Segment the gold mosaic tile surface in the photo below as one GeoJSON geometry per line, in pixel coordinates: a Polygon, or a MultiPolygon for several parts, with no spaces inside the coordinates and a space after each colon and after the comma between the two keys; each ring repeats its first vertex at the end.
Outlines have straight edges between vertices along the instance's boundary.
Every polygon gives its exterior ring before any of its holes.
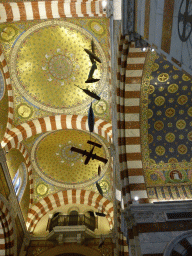
{"type": "Polygon", "coordinates": [[[0,29],[1,35],[5,32],[10,30],[10,34],[9,38],[4,38],[0,36],[0,42],[4,51],[8,65],[12,62],[11,71],[11,75],[15,82],[13,87],[14,93],[14,124],[17,125],[26,121],[44,116],[57,114],[58,113],[87,115],[91,98],[86,95],[82,90],[74,86],[74,83],[85,89],[86,88],[101,95],[101,102],[93,101],[93,108],[96,116],[109,121],[111,119],[110,114],[108,78],[107,70],[108,64],[108,20],[104,18],[99,19],[86,19],[81,18],[77,19],[67,19],[67,23],[63,19],[51,21],[42,21],[17,22],[13,24],[4,24],[0,25],[0,29]],[[102,64],[97,63],[97,69],[94,74],[94,78],[102,78],[99,82],[91,84],[85,84],[91,65],[88,55],[85,53],[84,48],[91,49],[91,41],[93,37],[96,48],[96,53],[102,60],[102,64]]]}
{"type": "MultiPolygon", "coordinates": [[[[96,160],[91,160],[86,166],[84,163],[86,157],[79,154],[75,152],[71,152],[70,150],[72,146],[79,148],[88,152],[94,147],[86,142],[90,140],[100,144],[103,143],[102,142],[92,135],[90,139],[90,133],[82,131],[72,130],[62,130],[58,131],[44,134],[34,144],[32,148],[31,155],[33,166],[40,176],[44,179],[50,183],[57,185],[78,185],[89,182],[88,184],[95,179],[98,179],[98,170],[99,164],[101,167],[101,174],[102,176],[109,166],[110,161],[106,164],[96,160]]],[[[108,158],[109,154],[107,149],[104,144],[103,144],[102,148],[95,147],[93,153],[104,158],[108,158]]],[[[40,194],[44,190],[42,186],[38,188],[40,194]]]]}
{"type": "MultiPolygon", "coordinates": [[[[50,169],[45,165],[47,172],[45,177],[43,173],[33,170],[34,187],[34,202],[36,202],[42,198],[48,195],[59,191],[62,189],[66,189],[72,185],[67,184],[68,181],[76,180],[76,185],[78,189],[78,182],[80,187],[89,190],[97,192],[96,184],[92,181],[95,175],[97,179],[97,171],[99,162],[91,160],[89,164],[86,167],[81,160],[85,161],[85,157],[80,156],[82,155],[77,156],[76,162],[73,160],[66,163],[66,159],[62,152],[68,152],[69,155],[69,147],[64,148],[64,143],[67,142],[65,146],[71,145],[74,143],[79,145],[84,143],[88,151],[90,150],[90,146],[85,142],[90,139],[90,134],[81,131],[77,132],[76,136],[72,136],[73,132],[72,134],[70,130],[65,131],[50,133],[45,134],[52,134],[52,136],[45,137],[45,141],[47,137],[48,139],[47,147],[45,143],[44,145],[48,155],[45,157],[45,152],[41,150],[37,152],[38,158],[40,152],[40,163],[45,164],[45,159],[46,157],[50,159],[51,165],[56,171],[54,175],[56,179],[60,179],[56,175],[61,176],[61,180],[66,181],[66,183],[58,184],[61,186],[54,185],[48,176],[53,174],[50,174],[50,169]],[[84,178],[89,179],[90,177],[90,182],[84,182],[84,178]],[[85,141],[81,143],[81,135],[85,140],[85,141]],[[53,143],[53,149],[49,148],[53,143]],[[73,166],[69,165],[73,163],[75,164],[73,166]],[[70,136],[65,137],[64,134],[70,136]],[[63,163],[60,161],[64,161],[63,163]]],[[[102,188],[105,197],[107,197],[110,201],[112,198],[112,193],[111,188],[112,184],[111,177],[111,167],[109,166],[104,175],[100,180],[99,183],[102,188]]],[[[33,136],[25,141],[24,143],[29,153],[34,146],[34,144],[40,140],[40,147],[41,145],[42,134],[33,136]]],[[[105,152],[102,148],[98,150],[94,150],[94,153],[105,156],[105,152]]],[[[102,143],[109,147],[108,143],[105,139],[100,136],[98,136],[102,143]]]]}

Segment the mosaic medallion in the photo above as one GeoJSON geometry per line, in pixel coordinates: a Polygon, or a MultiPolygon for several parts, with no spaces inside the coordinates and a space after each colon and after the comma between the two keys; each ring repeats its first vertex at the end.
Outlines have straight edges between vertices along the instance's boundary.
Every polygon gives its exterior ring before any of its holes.
{"type": "Polygon", "coordinates": [[[179,145],[177,149],[179,154],[183,154],[182,155],[187,153],[187,147],[186,146],[182,144],[183,145],[179,145]]]}
{"type": "Polygon", "coordinates": [[[90,160],[89,164],[85,165],[84,162],[86,157],[70,150],[72,146],[83,150],[90,151],[92,148],[92,146],[86,142],[90,139],[90,133],[84,131],[72,130],[60,130],[62,131],[50,132],[45,134],[39,137],[35,142],[32,148],[31,153],[31,157],[33,166],[35,171],[47,182],[53,185],[66,188],[79,188],[91,185],[92,184],[103,177],[109,166],[110,166],[109,152],[106,145],[103,142],[97,135],[93,134],[91,136],[91,140],[97,143],[102,145],[102,148],[95,147],[93,153],[95,153],[99,156],[109,159],[108,163],[106,164],[96,160],[90,160]],[[98,176],[98,168],[99,164],[101,167],[101,174],[102,175],[98,176]]]}
{"type": "Polygon", "coordinates": [[[36,190],[37,194],[40,194],[38,195],[43,196],[47,194],[48,190],[48,186],[43,183],[41,183],[37,185],[36,190]]]}
{"type": "Polygon", "coordinates": [[[48,64],[48,68],[50,73],[56,78],[60,80],[62,80],[68,78],[71,74],[73,70],[71,61],[70,60],[70,59],[63,55],[58,55],[51,57],[51,58],[48,64]]]}
{"type": "Polygon", "coordinates": [[[150,133],[148,136],[149,144],[153,142],[153,137],[150,133]]]}
{"type": "Polygon", "coordinates": [[[181,95],[180,97],[179,95],[177,102],[181,105],[183,105],[187,103],[188,99],[189,98],[185,95],[181,95]]]}
{"type": "Polygon", "coordinates": [[[181,130],[185,129],[186,125],[186,124],[185,120],[181,120],[183,119],[179,120],[176,122],[176,127],[180,130],[181,130]]]}
{"type": "Polygon", "coordinates": [[[168,108],[167,110],[166,108],[165,115],[170,118],[174,116],[175,114],[175,109],[173,108],[168,108]]]}
{"type": "Polygon", "coordinates": [[[187,136],[189,141],[192,141],[192,131],[190,132],[189,132],[187,136]]]}
{"type": "Polygon", "coordinates": [[[98,115],[102,115],[107,111],[108,107],[107,103],[106,101],[101,99],[101,100],[96,102],[93,106],[94,112],[98,115]]]}
{"type": "Polygon", "coordinates": [[[158,81],[160,82],[164,82],[168,80],[169,79],[169,75],[166,73],[161,73],[158,77],[158,81]]]}
{"type": "Polygon", "coordinates": [[[155,98],[155,104],[158,106],[162,106],[165,102],[165,98],[163,96],[159,96],[155,98]]]}
{"type": "Polygon", "coordinates": [[[155,130],[159,131],[163,129],[164,127],[164,123],[161,121],[156,121],[154,125],[155,130]]]}
{"type": "Polygon", "coordinates": [[[167,133],[165,137],[166,141],[171,143],[174,142],[175,138],[175,137],[174,133],[167,133]]]}
{"type": "Polygon", "coordinates": [[[165,154],[165,148],[162,146],[157,146],[155,150],[156,154],[161,156],[165,154]]]}
{"type": "Polygon", "coordinates": [[[155,88],[153,85],[150,85],[148,90],[149,94],[152,94],[154,92],[155,88]]]}
{"type": "Polygon", "coordinates": [[[170,93],[174,93],[178,91],[178,85],[176,84],[172,84],[168,86],[168,92],[170,93]]]}
{"type": "Polygon", "coordinates": [[[185,74],[183,74],[182,77],[183,80],[186,81],[190,81],[192,79],[185,74]]]}
{"type": "Polygon", "coordinates": [[[190,107],[187,112],[187,113],[191,118],[192,116],[192,107],[190,107]]]}
{"type": "Polygon", "coordinates": [[[22,104],[18,105],[17,110],[18,115],[22,118],[27,119],[30,117],[31,117],[32,113],[33,113],[32,111],[32,107],[25,103],[20,103],[22,104]]]}
{"type": "Polygon", "coordinates": [[[103,181],[99,182],[99,186],[100,185],[103,192],[103,193],[107,193],[109,189],[109,182],[105,180],[101,180],[103,181]]]}
{"type": "Polygon", "coordinates": [[[91,29],[97,34],[102,35],[105,31],[102,25],[99,24],[99,22],[92,21],[90,25],[91,29]]]}
{"type": "Polygon", "coordinates": [[[153,111],[150,109],[148,109],[148,118],[151,118],[153,115],[153,111]]]}
{"type": "Polygon", "coordinates": [[[1,31],[0,32],[0,37],[3,41],[7,41],[7,42],[12,40],[17,35],[17,31],[15,27],[11,25],[3,27],[1,31]]]}
{"type": "Polygon", "coordinates": [[[74,24],[59,20],[52,20],[50,21],[42,22],[29,28],[26,32],[22,33],[14,45],[10,60],[11,66],[11,73],[15,86],[26,99],[35,106],[43,110],[58,113],[63,113],[67,114],[73,112],[79,111],[90,103],[90,97],[77,87],[78,86],[84,89],[89,89],[100,95],[103,91],[107,78],[107,61],[104,52],[99,43],[88,31],[74,24]],[[84,49],[91,49],[91,40],[94,40],[96,55],[101,59],[102,63],[97,65],[97,68],[94,74],[101,81],[91,84],[85,84],[92,64],[84,49]]]}
{"type": "Polygon", "coordinates": [[[155,63],[154,63],[152,67],[152,71],[157,71],[159,68],[159,64],[155,63]]]}

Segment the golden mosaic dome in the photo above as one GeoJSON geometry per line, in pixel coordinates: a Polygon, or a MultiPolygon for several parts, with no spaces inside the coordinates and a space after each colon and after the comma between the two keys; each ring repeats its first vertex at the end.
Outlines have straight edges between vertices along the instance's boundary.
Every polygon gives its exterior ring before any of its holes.
{"type": "MultiPolygon", "coordinates": [[[[37,139],[33,146],[31,153],[31,157],[34,168],[41,177],[48,182],[54,185],[67,188],[71,188],[72,187],[77,188],[89,185],[95,182],[100,179],[104,175],[107,170],[109,166],[109,162],[105,164],[99,161],[91,159],[87,165],[84,164],[86,157],[80,154],[75,152],[71,152],[71,147],[73,146],[83,150],[87,150],[88,152],[94,147],[86,142],[90,139],[90,133],[84,131],[72,130],[59,130],[61,131],[51,132],[44,134],[37,139]],[[98,176],[98,170],[99,164],[101,167],[101,174],[102,175],[98,176]]],[[[95,147],[93,153],[104,158],[109,159],[109,153],[107,147],[101,139],[97,135],[93,134],[91,136],[91,140],[102,145],[102,148],[95,147]]]]}
{"type": "Polygon", "coordinates": [[[63,21],[53,20],[55,21],[48,21],[35,25],[30,28],[19,37],[14,45],[11,57],[11,73],[15,86],[26,99],[34,105],[46,111],[57,113],[63,113],[67,114],[76,111],[90,103],[92,99],[79,88],[92,90],[99,95],[102,92],[106,82],[107,74],[107,62],[103,51],[97,40],[88,32],[84,29],[74,24],[63,21]],[[97,68],[94,73],[94,77],[101,80],[95,83],[89,84],[84,83],[88,77],[90,69],[92,64],[87,53],[83,49],[91,49],[91,42],[92,38],[94,42],[96,55],[101,59],[102,63],[97,63],[97,68]]]}

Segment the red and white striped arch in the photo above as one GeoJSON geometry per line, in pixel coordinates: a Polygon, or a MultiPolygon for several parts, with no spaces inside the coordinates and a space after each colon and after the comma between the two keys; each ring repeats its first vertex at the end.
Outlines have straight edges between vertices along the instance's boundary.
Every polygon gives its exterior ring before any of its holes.
{"type": "Polygon", "coordinates": [[[33,1],[29,2],[29,1],[2,3],[0,5],[0,12],[1,14],[0,19],[0,23],[18,21],[35,20],[50,19],[72,17],[104,17],[107,15],[103,11],[102,4],[101,6],[101,1],[97,0],[70,0],[64,1],[62,0],[58,1],[52,0],[47,1],[33,1]]]}
{"type": "Polygon", "coordinates": [[[0,196],[0,238],[1,236],[0,243],[0,255],[14,256],[15,255],[14,250],[15,243],[14,232],[12,223],[12,219],[10,215],[9,211],[4,201],[6,199],[2,200],[2,196],[0,196]]]}
{"type": "MultiPolygon", "coordinates": [[[[55,116],[50,116],[29,121],[29,122],[19,125],[8,132],[1,143],[2,148],[4,148],[8,152],[12,148],[17,148],[19,143],[28,138],[34,135],[50,131],[65,129],[73,129],[84,130],[89,131],[88,124],[88,116],[72,115],[57,115],[55,116]]],[[[112,125],[104,120],[99,119],[95,119],[94,130],[95,133],[104,137],[111,143],[112,139],[112,125]]]]}
{"type": "Polygon", "coordinates": [[[66,190],[62,191],[49,195],[34,205],[29,209],[27,223],[26,223],[28,230],[28,231],[33,232],[39,220],[46,214],[50,211],[54,209],[63,205],[72,204],[81,204],[89,206],[92,206],[97,209],[103,209],[104,212],[111,228],[113,227],[114,215],[113,204],[107,199],[103,197],[98,193],[96,193],[92,191],[80,190],[73,189],[71,190],[66,190]]]}
{"type": "Polygon", "coordinates": [[[117,86],[117,100],[118,142],[119,160],[121,169],[120,173],[122,184],[122,191],[125,207],[137,196],[139,199],[140,203],[148,202],[148,198],[144,178],[142,162],[141,145],[140,120],[140,94],[143,71],[146,57],[146,52],[142,52],[141,48],[135,48],[135,43],[130,42],[128,34],[127,36],[121,36],[119,44],[118,68],[117,77],[118,81],[117,86]]]}
{"type": "Polygon", "coordinates": [[[1,48],[0,49],[0,62],[2,66],[2,69],[6,85],[8,94],[8,116],[7,127],[6,127],[8,132],[11,129],[13,121],[13,92],[11,83],[9,70],[7,64],[5,57],[1,48]]]}
{"type": "MultiPolygon", "coordinates": [[[[34,190],[33,186],[32,167],[28,153],[26,149],[22,143],[23,140],[28,138],[34,135],[39,134],[45,132],[64,129],[76,129],[89,131],[88,124],[88,116],[68,115],[58,115],[56,116],[52,116],[30,121],[26,123],[20,125],[15,128],[11,129],[5,136],[1,144],[3,148],[5,148],[6,152],[9,152],[12,148],[19,149],[25,159],[28,170],[28,174],[30,186],[30,205],[33,204],[33,194],[34,190]]],[[[99,135],[103,136],[105,138],[110,142],[112,142],[112,126],[111,124],[100,119],[95,120],[94,132],[99,135]]]]}

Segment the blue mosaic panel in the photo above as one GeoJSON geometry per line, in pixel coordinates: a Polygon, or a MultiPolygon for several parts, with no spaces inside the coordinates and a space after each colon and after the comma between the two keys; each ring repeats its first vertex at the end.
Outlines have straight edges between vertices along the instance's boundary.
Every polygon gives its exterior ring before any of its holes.
{"type": "Polygon", "coordinates": [[[191,155],[192,145],[192,80],[186,75],[173,66],[165,59],[161,56],[155,60],[153,65],[149,89],[148,104],[148,125],[149,147],[150,158],[154,160],[157,163],[161,162],[168,163],[187,161],[187,162],[192,161],[191,155]]]}

